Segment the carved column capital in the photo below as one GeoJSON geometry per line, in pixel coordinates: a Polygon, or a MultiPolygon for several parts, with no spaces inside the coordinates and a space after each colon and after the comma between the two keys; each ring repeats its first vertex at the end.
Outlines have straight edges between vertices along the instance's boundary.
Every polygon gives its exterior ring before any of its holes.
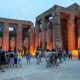
{"type": "Polygon", "coordinates": [[[18,32],[22,32],[22,24],[18,24],[17,31],[18,32]]]}
{"type": "Polygon", "coordinates": [[[70,15],[68,18],[68,24],[74,23],[74,17],[75,19],[74,15],[70,15]]]}
{"type": "Polygon", "coordinates": [[[4,23],[3,32],[8,32],[9,30],[9,23],[5,22],[4,23]]]}
{"type": "Polygon", "coordinates": [[[41,27],[42,29],[46,29],[46,25],[47,23],[46,19],[43,18],[41,22],[41,27]]]}
{"type": "Polygon", "coordinates": [[[53,16],[53,20],[52,21],[53,25],[61,25],[60,17],[60,13],[53,13],[52,16],[53,16]]]}

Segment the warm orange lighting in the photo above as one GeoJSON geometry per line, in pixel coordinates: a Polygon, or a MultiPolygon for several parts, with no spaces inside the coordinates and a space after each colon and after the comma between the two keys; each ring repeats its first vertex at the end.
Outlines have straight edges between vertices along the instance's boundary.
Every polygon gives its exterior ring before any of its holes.
{"type": "Polygon", "coordinates": [[[24,56],[24,47],[22,50],[22,56],[24,56]]]}
{"type": "Polygon", "coordinates": [[[78,58],[78,50],[72,50],[72,55],[74,58],[78,58]]]}
{"type": "Polygon", "coordinates": [[[78,48],[80,48],[80,35],[78,38],[78,48]]]}
{"type": "Polygon", "coordinates": [[[30,50],[30,52],[31,56],[35,56],[36,52],[36,50],[30,50]]]}

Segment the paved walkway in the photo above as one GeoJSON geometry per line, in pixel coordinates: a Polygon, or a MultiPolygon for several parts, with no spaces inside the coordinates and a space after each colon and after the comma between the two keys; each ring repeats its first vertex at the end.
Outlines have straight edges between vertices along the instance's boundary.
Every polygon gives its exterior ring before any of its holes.
{"type": "Polygon", "coordinates": [[[57,69],[53,68],[46,68],[46,64],[44,58],[41,64],[40,65],[36,65],[36,62],[35,58],[32,58],[31,60],[31,64],[29,65],[26,64],[26,62],[25,58],[23,59],[22,68],[6,68],[4,73],[1,73],[0,71],[0,80],[80,80],[80,61],[75,59],[73,60],[69,60],[65,61],[61,64],[60,65],[57,69]]]}

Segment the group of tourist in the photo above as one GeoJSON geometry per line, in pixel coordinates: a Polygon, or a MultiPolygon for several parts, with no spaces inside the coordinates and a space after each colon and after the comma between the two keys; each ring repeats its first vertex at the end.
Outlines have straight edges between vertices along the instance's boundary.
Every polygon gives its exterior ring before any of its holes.
{"type": "MultiPolygon", "coordinates": [[[[6,51],[0,50],[0,68],[1,72],[4,72],[4,67],[11,67],[9,68],[14,67],[16,68],[19,67],[21,68],[22,66],[22,54],[21,50],[18,49],[17,51],[13,50],[9,51],[6,51]]],[[[25,55],[26,55],[27,62],[29,65],[30,61],[30,54],[28,50],[25,55]]]]}
{"type": "Polygon", "coordinates": [[[47,49],[45,54],[46,56],[46,65],[47,67],[51,67],[52,66],[57,68],[57,67],[59,64],[60,62],[61,64],[63,59],[65,61],[68,56],[70,60],[71,58],[72,60],[72,52],[70,50],[68,53],[64,50],[63,52],[61,49],[56,50],[54,49],[51,50],[47,49]]]}
{"type": "MultiPolygon", "coordinates": [[[[22,65],[22,56],[23,58],[21,50],[18,49],[17,51],[15,50],[8,51],[4,51],[0,49],[0,68],[1,72],[4,72],[4,67],[11,67],[9,68],[16,67],[14,68],[20,67],[21,69],[22,65]]],[[[58,63],[62,63],[62,59],[65,61],[68,54],[69,59],[72,59],[72,53],[70,50],[67,55],[67,52],[64,50],[63,52],[61,49],[55,50],[56,49],[49,50],[48,48],[45,52],[45,56],[44,54],[46,61],[46,65],[47,67],[51,67],[52,66],[58,68],[56,67],[60,64],[58,63]]],[[[36,56],[36,60],[37,64],[40,64],[42,60],[41,59],[42,55],[42,51],[43,50],[39,49],[36,51],[36,55],[34,56],[36,56]]],[[[27,62],[27,64],[30,64],[30,53],[31,52],[27,51],[26,50],[25,55],[27,62]]]]}

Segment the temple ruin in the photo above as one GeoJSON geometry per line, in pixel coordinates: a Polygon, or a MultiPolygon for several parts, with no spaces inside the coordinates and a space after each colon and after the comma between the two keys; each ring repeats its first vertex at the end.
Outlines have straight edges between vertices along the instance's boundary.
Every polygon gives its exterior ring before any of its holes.
{"type": "Polygon", "coordinates": [[[20,49],[26,51],[24,50],[29,50],[31,54],[35,55],[34,51],[39,47],[44,51],[47,49],[53,49],[57,47],[59,47],[63,50],[76,50],[80,48],[80,7],[79,5],[75,3],[76,4],[72,4],[72,5],[65,8],[66,7],[60,7],[62,6],[55,5],[51,8],[40,15],[36,17],[36,20],[35,27],[33,27],[33,23],[29,21],[16,20],[14,19],[0,18],[0,48],[3,48],[1,49],[8,51],[6,50],[20,49]],[[9,30],[10,29],[12,30],[9,30]]]}
{"type": "Polygon", "coordinates": [[[80,7],[79,5],[75,3],[75,4],[72,5],[65,8],[66,7],[60,7],[62,6],[55,5],[51,8],[40,15],[36,17],[36,27],[35,32],[36,30],[35,35],[35,49],[39,46],[40,48],[41,46],[43,50],[48,49],[56,48],[57,47],[61,47],[64,51],[64,49],[67,50],[75,50],[80,48],[80,7]]]}

